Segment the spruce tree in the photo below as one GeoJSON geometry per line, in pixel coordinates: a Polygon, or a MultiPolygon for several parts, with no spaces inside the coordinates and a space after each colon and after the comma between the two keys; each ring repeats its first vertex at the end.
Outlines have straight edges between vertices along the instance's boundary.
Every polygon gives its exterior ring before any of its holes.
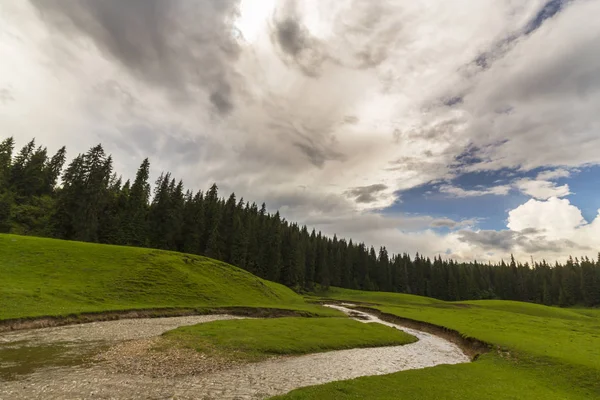
{"type": "Polygon", "coordinates": [[[53,194],[59,177],[62,171],[64,164],[66,160],[66,147],[62,146],[55,154],[46,164],[44,167],[44,194],[53,194]]]}
{"type": "Polygon", "coordinates": [[[124,224],[124,232],[125,244],[136,246],[144,246],[148,245],[148,221],[150,190],[149,177],[150,163],[146,157],[138,169],[135,179],[129,191],[125,208],[123,224],[124,224]]]}
{"type": "Polygon", "coordinates": [[[281,220],[278,212],[267,222],[267,232],[268,230],[266,245],[266,257],[265,261],[266,273],[266,279],[273,281],[279,281],[281,264],[281,220]]]}
{"type": "Polygon", "coordinates": [[[12,208],[14,204],[14,197],[10,188],[10,184],[12,165],[12,156],[14,148],[14,139],[11,137],[0,142],[0,233],[6,233],[10,232],[11,226],[11,218],[12,208]]]}
{"type": "Polygon", "coordinates": [[[186,196],[184,211],[183,234],[184,246],[183,251],[187,253],[201,254],[204,249],[202,245],[202,239],[204,231],[204,203],[203,192],[198,192],[193,197],[190,191],[186,196]]]}

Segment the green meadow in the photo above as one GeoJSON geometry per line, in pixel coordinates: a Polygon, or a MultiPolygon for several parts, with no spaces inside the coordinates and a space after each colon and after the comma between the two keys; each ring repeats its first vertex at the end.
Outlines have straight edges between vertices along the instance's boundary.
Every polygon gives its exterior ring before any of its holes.
{"type": "Polygon", "coordinates": [[[442,366],[375,377],[367,377],[296,390],[285,396],[277,397],[283,399],[546,399],[600,399],[600,314],[598,310],[582,309],[563,309],[519,302],[487,300],[483,301],[445,302],[418,296],[389,293],[373,293],[333,288],[323,298],[364,303],[373,308],[389,314],[434,324],[456,330],[465,336],[475,338],[493,344],[491,351],[472,363],[448,366],[442,366]]]}
{"type": "Polygon", "coordinates": [[[163,336],[173,344],[236,360],[256,361],[278,355],[295,355],[339,349],[411,343],[415,338],[391,328],[375,324],[365,324],[343,317],[339,312],[313,303],[314,299],[352,302],[396,316],[430,323],[458,331],[463,335],[492,344],[490,351],[472,363],[439,366],[381,376],[366,377],[295,390],[279,399],[600,399],[600,310],[583,308],[559,308],[519,302],[495,300],[452,302],[405,294],[358,291],[334,288],[306,299],[282,285],[264,280],[236,267],[209,258],[166,251],[0,234],[0,320],[131,310],[190,309],[201,313],[224,307],[236,307],[292,310],[306,316],[335,317],[339,318],[282,318],[276,319],[219,321],[176,329],[163,336]]]}
{"type": "Polygon", "coordinates": [[[304,318],[291,317],[261,320],[254,319],[217,321],[190,326],[181,327],[162,335],[176,346],[195,349],[200,352],[234,360],[259,361],[273,356],[284,355],[295,355],[353,348],[400,345],[416,342],[416,338],[399,330],[379,324],[367,324],[346,318],[304,318]]]}
{"type": "Polygon", "coordinates": [[[341,315],[337,311],[307,303],[304,299],[285,286],[261,279],[241,269],[209,258],[166,251],[0,234],[0,320],[29,317],[60,316],[91,312],[143,309],[178,308],[208,309],[219,307],[255,307],[293,310],[312,315],[331,316],[341,315]]]}

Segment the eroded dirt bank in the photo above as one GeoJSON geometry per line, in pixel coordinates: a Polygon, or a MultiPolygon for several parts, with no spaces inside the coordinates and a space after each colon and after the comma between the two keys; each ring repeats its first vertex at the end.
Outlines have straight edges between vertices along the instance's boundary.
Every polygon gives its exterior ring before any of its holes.
{"type": "Polygon", "coordinates": [[[309,317],[314,316],[309,312],[272,308],[264,308],[232,306],[234,307],[204,308],[197,309],[185,308],[169,308],[147,309],[116,311],[108,311],[84,313],[66,316],[53,316],[9,319],[0,321],[0,333],[21,330],[26,330],[82,324],[94,322],[113,321],[118,320],[160,318],[223,314],[250,317],[264,318],[288,316],[292,316],[309,317]]]}
{"type": "MultiPolygon", "coordinates": [[[[294,357],[284,357],[254,364],[232,365],[210,365],[215,360],[203,360],[200,354],[175,354],[175,364],[172,359],[157,362],[158,370],[134,368],[140,361],[135,355],[135,346],[140,347],[162,333],[174,327],[236,317],[229,315],[221,315],[123,320],[5,333],[0,335],[0,350],[9,348],[17,352],[47,346],[62,346],[76,353],[78,349],[86,349],[88,358],[80,362],[66,363],[62,365],[44,365],[23,375],[0,381],[0,399],[43,398],[94,398],[99,399],[126,398],[140,399],[155,398],[202,399],[261,399],[300,387],[369,375],[377,375],[441,364],[454,364],[470,361],[455,343],[429,333],[398,326],[362,311],[353,311],[341,306],[332,306],[350,314],[364,322],[381,323],[401,329],[419,338],[418,342],[403,346],[345,350],[294,357]],[[108,360],[113,360],[125,357],[125,362],[118,368],[108,360]],[[190,356],[198,368],[185,371],[190,356]],[[97,356],[112,352],[114,356],[103,360],[97,356]],[[178,369],[177,359],[184,360],[178,369]]],[[[11,366],[5,362],[0,368],[10,370],[11,366]]]]}

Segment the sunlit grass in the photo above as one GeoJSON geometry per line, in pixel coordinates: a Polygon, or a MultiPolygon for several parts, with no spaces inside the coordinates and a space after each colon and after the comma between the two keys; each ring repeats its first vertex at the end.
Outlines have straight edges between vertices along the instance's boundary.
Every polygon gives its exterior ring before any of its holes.
{"type": "Polygon", "coordinates": [[[57,316],[87,312],[97,312],[115,310],[168,308],[203,308],[233,306],[277,308],[298,310],[321,315],[340,315],[337,311],[309,304],[291,290],[282,285],[264,280],[236,267],[205,257],[158,250],[67,241],[10,235],[0,235],[0,320],[5,319],[42,316],[57,316]]]}
{"type": "Polygon", "coordinates": [[[363,323],[346,318],[295,318],[294,317],[260,320],[249,319],[218,321],[179,328],[162,335],[178,346],[195,349],[201,352],[226,358],[257,361],[276,355],[295,355],[343,349],[367,347],[401,345],[415,342],[416,338],[402,331],[379,324],[363,323]]]}

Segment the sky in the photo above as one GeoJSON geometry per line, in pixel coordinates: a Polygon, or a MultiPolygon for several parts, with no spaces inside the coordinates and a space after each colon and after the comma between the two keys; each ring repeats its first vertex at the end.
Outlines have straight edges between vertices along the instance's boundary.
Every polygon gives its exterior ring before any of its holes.
{"type": "Polygon", "coordinates": [[[595,257],[600,249],[600,51],[600,0],[426,0],[415,2],[396,0],[26,0],[0,2],[0,135],[14,137],[20,146],[33,138],[53,151],[66,144],[70,158],[100,142],[115,159],[115,170],[131,179],[144,157],[150,157],[153,177],[169,170],[189,188],[205,190],[215,181],[224,197],[235,191],[238,198],[267,204],[268,210],[327,234],[385,247],[391,252],[450,257],[461,260],[497,261],[514,256],[521,260],[563,260],[570,255],[595,257]]]}

